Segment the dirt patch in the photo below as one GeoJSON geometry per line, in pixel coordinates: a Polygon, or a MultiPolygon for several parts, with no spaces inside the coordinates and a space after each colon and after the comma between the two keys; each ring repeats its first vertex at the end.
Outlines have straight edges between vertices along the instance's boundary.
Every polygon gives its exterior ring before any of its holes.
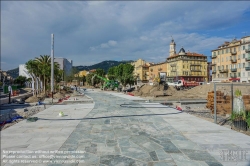
{"type": "Polygon", "coordinates": [[[59,92],[55,94],[52,96],[56,99],[64,98],[66,93],[67,92],[59,92]]]}
{"type": "MultiPolygon", "coordinates": [[[[214,85],[212,82],[211,84],[207,84],[198,86],[191,89],[185,90],[181,90],[177,91],[174,87],[175,86],[169,86],[167,90],[165,91],[164,90],[162,85],[158,86],[154,85],[147,85],[147,84],[142,87],[137,91],[133,91],[132,93],[136,96],[138,96],[150,98],[169,99],[206,99],[208,94],[208,92],[210,92],[214,90],[214,85]],[[163,94],[165,92],[166,96],[162,96],[158,97],[154,95],[155,93],[160,94],[162,94],[160,92],[161,90],[163,94]]],[[[221,91],[226,95],[230,95],[231,93],[231,86],[226,85],[220,86],[222,85],[217,85],[217,90],[221,91]]],[[[245,95],[250,94],[250,86],[238,86],[234,85],[233,90],[234,91],[237,89],[241,90],[242,94],[245,95]]],[[[250,84],[245,84],[248,85],[250,84]]]]}

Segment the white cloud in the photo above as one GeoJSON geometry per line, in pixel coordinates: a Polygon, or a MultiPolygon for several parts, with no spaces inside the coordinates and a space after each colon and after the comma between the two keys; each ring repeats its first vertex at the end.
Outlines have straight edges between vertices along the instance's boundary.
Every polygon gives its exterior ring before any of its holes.
{"type": "MultiPolygon", "coordinates": [[[[242,1],[242,2],[207,1],[197,2],[185,1],[187,2],[159,1],[155,2],[149,1],[86,1],[82,2],[78,1],[54,1],[50,2],[42,1],[2,1],[1,6],[1,59],[14,68],[39,55],[50,54],[50,37],[51,33],[55,33],[55,56],[59,56],[71,59],[79,64],[85,65],[89,62],[100,62],[101,60],[110,59],[116,60],[123,59],[129,59],[134,60],[141,58],[151,60],[164,60],[168,56],[169,44],[172,35],[175,40],[177,45],[177,51],[182,45],[187,50],[194,51],[210,55],[210,51],[215,48],[226,40],[230,40],[232,36],[242,37],[244,33],[250,25],[249,15],[250,3],[242,1]],[[12,62],[14,58],[16,62],[12,62]]],[[[1,66],[6,69],[6,64],[1,66]]]]}

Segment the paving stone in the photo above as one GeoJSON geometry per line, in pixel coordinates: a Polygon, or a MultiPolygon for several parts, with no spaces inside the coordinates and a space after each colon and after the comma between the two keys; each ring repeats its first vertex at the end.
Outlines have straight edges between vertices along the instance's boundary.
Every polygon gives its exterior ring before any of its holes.
{"type": "Polygon", "coordinates": [[[127,166],[136,166],[136,164],[135,160],[124,156],[116,155],[103,155],[105,156],[101,156],[100,161],[100,163],[105,165],[112,166],[122,165],[127,166]]]}
{"type": "Polygon", "coordinates": [[[116,146],[117,144],[117,140],[113,140],[107,139],[106,142],[107,146],[116,146]]]}
{"type": "Polygon", "coordinates": [[[170,154],[166,153],[163,149],[159,149],[155,151],[157,155],[159,160],[161,161],[162,160],[173,160],[170,154]]]}
{"type": "Polygon", "coordinates": [[[149,154],[153,161],[159,161],[159,160],[155,151],[151,151],[153,152],[149,152],[149,154]]]}
{"type": "Polygon", "coordinates": [[[179,149],[170,141],[168,142],[160,143],[160,145],[164,147],[163,150],[168,153],[181,153],[179,149]]]}
{"type": "Polygon", "coordinates": [[[142,148],[136,147],[121,147],[121,153],[122,155],[137,159],[143,161],[152,161],[152,160],[148,153],[141,149],[142,148]]]}
{"type": "Polygon", "coordinates": [[[222,164],[218,162],[206,161],[206,164],[209,166],[224,166],[222,164]]]}
{"type": "Polygon", "coordinates": [[[212,157],[209,153],[205,151],[201,151],[193,150],[182,149],[181,151],[186,155],[192,160],[204,161],[217,162],[214,157],[212,157]]]}
{"type": "Polygon", "coordinates": [[[148,166],[177,166],[175,162],[173,161],[161,161],[157,162],[149,162],[148,166]]]}

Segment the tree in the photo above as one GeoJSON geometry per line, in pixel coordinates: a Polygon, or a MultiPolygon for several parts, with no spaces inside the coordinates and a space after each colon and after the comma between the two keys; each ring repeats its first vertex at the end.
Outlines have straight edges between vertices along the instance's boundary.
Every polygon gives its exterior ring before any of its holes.
{"type": "Polygon", "coordinates": [[[116,70],[116,66],[109,68],[108,71],[107,76],[109,80],[115,80],[116,78],[115,72],[116,70]]]}
{"type": "Polygon", "coordinates": [[[37,56],[35,59],[36,64],[37,62],[37,66],[40,72],[39,77],[42,81],[43,78],[44,92],[45,94],[46,90],[46,79],[47,81],[51,74],[51,57],[48,55],[43,55],[45,56],[40,55],[39,59],[37,56]]]}
{"type": "Polygon", "coordinates": [[[130,84],[130,86],[132,82],[133,83],[135,78],[134,78],[133,74],[134,66],[130,65],[132,64],[126,63],[128,64],[121,64],[116,67],[115,74],[116,78],[120,81],[124,88],[127,84],[130,84]]]}
{"type": "Polygon", "coordinates": [[[24,85],[27,80],[28,79],[24,76],[18,76],[14,81],[15,84],[20,84],[22,87],[24,85]]]}
{"type": "MultiPolygon", "coordinates": [[[[97,70],[93,73],[101,77],[105,78],[105,71],[104,70],[99,68],[100,69],[95,69],[97,70]]],[[[97,77],[95,77],[94,80],[95,84],[97,84],[101,83],[102,86],[104,82],[105,81],[97,77]]]]}
{"type": "Polygon", "coordinates": [[[94,75],[94,73],[91,73],[86,76],[86,82],[89,84],[87,85],[92,85],[92,78],[94,75]]]}

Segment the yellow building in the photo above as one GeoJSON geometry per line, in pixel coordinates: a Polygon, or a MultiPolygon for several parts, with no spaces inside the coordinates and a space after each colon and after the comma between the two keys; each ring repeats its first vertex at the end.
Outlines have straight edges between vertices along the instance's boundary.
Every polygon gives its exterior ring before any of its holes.
{"type": "Polygon", "coordinates": [[[212,81],[216,82],[217,81],[222,81],[226,80],[235,81],[240,81],[241,74],[241,70],[242,66],[243,68],[246,66],[241,65],[241,55],[240,56],[241,52],[240,45],[241,47],[241,41],[235,39],[231,41],[233,42],[226,42],[218,47],[217,49],[212,50],[212,81]]]}
{"type": "Polygon", "coordinates": [[[138,59],[138,60],[131,63],[131,65],[135,66],[134,67],[134,70],[133,75],[136,76],[138,81],[147,82],[149,79],[149,65],[150,67],[151,63],[149,63],[142,59],[138,59]]]}
{"type": "Polygon", "coordinates": [[[207,56],[206,56],[202,54],[187,52],[185,52],[184,48],[181,48],[178,54],[176,54],[175,47],[176,46],[174,41],[172,38],[172,42],[170,44],[170,53],[169,51],[170,56],[167,59],[167,67],[166,65],[167,71],[167,82],[172,82],[177,80],[183,78],[184,80],[191,81],[203,82],[208,80],[207,75],[207,56]]]}
{"type": "Polygon", "coordinates": [[[159,73],[167,73],[167,62],[163,62],[161,63],[153,64],[149,66],[149,81],[154,81],[155,78],[159,77],[159,73]]]}
{"type": "Polygon", "coordinates": [[[81,77],[86,76],[89,72],[85,70],[84,70],[82,71],[81,71],[76,74],[75,73],[75,77],[81,77]]]}

